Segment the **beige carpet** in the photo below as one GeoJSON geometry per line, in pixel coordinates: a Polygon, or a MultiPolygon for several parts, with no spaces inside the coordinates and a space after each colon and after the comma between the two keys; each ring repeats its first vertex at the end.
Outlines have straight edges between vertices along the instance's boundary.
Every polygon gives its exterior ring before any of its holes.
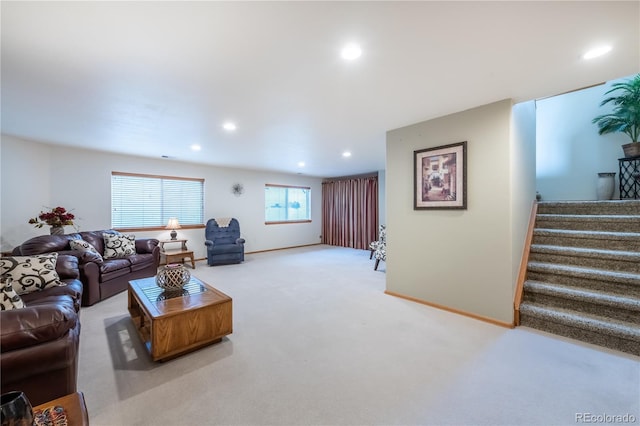
{"type": "Polygon", "coordinates": [[[632,415],[640,423],[640,358],[522,328],[511,330],[386,295],[384,262],[376,273],[367,251],[325,246],[311,247],[248,255],[245,264],[210,267],[199,261],[193,274],[233,297],[234,333],[217,344],[165,363],[151,362],[128,318],[126,292],[81,311],[79,390],[84,392],[92,425],[406,425],[575,425],[579,415],[632,415]]]}

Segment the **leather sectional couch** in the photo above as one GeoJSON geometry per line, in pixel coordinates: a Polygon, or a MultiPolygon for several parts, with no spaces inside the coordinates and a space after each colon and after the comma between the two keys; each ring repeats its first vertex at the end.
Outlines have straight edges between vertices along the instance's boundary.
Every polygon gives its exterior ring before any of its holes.
{"type": "Polygon", "coordinates": [[[55,269],[61,281],[66,285],[49,287],[20,296],[26,307],[0,312],[0,357],[1,393],[13,390],[22,390],[34,406],[76,391],[80,327],[79,314],[83,290],[77,257],[68,255],[58,255],[55,269]]]}
{"type": "Polygon", "coordinates": [[[75,233],[63,235],[42,235],[28,240],[13,250],[13,254],[25,256],[55,252],[77,256],[79,261],[80,279],[84,286],[82,301],[82,306],[89,306],[125,290],[130,280],[148,277],[156,275],[160,260],[160,251],[158,239],[147,238],[135,239],[135,253],[119,258],[106,258],[103,234],[118,235],[119,233],[113,230],[102,230],[75,233]],[[72,250],[69,243],[73,240],[83,240],[95,248],[98,254],[87,251],[72,250]]]}
{"type": "MultiPolygon", "coordinates": [[[[74,392],[77,386],[78,354],[80,330],[80,307],[90,305],[125,290],[129,280],[152,276],[156,274],[160,258],[158,240],[146,238],[138,239],[130,237],[129,251],[119,253],[118,257],[105,256],[105,250],[117,251],[121,248],[106,245],[104,233],[112,240],[127,237],[113,230],[104,230],[61,235],[42,235],[28,240],[13,250],[13,256],[29,256],[58,253],[55,269],[63,285],[54,285],[19,295],[24,306],[0,311],[0,368],[1,393],[19,389],[25,393],[34,406],[74,392]]],[[[14,265],[16,261],[6,257],[6,264],[14,265]]]]}

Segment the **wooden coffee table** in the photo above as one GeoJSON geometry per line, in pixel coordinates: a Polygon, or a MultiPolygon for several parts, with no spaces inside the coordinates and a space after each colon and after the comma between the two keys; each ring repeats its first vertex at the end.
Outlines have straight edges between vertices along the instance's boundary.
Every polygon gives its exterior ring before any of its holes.
{"type": "Polygon", "coordinates": [[[163,361],[220,341],[224,335],[232,334],[232,298],[192,276],[182,292],[165,292],[155,284],[155,277],[129,281],[128,292],[128,309],[139,335],[154,361],[163,361]]]}

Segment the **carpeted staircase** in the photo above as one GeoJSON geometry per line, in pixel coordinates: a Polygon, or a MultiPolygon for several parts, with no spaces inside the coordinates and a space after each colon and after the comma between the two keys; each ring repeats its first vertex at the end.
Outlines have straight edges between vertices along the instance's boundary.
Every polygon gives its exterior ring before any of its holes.
{"type": "Polygon", "coordinates": [[[539,202],[519,314],[520,324],[552,333],[633,354],[640,355],[640,200],[623,201],[539,202]]]}

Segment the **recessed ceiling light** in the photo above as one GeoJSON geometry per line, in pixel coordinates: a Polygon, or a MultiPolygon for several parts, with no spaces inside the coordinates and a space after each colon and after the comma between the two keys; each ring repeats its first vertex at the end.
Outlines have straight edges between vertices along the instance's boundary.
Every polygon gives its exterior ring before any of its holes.
{"type": "Polygon", "coordinates": [[[237,128],[235,123],[231,122],[226,122],[223,124],[223,128],[228,131],[233,131],[237,128]]]}
{"type": "Polygon", "coordinates": [[[342,49],[341,54],[342,58],[346,60],[354,60],[361,56],[362,52],[360,46],[354,43],[352,43],[347,45],[342,49]]]}
{"type": "Polygon", "coordinates": [[[300,161],[299,163],[298,161],[298,166],[300,167],[304,167],[305,165],[306,164],[302,161],[300,161]]]}
{"type": "Polygon", "coordinates": [[[190,146],[191,150],[195,151],[199,151],[201,150],[201,146],[197,144],[194,144],[190,146]]]}
{"type": "Polygon", "coordinates": [[[343,152],[342,156],[345,157],[349,157],[351,156],[351,152],[347,151],[343,152]]]}
{"type": "Polygon", "coordinates": [[[612,47],[607,45],[608,46],[602,46],[592,49],[588,51],[583,55],[583,59],[587,59],[586,60],[595,58],[606,54],[612,50],[612,47]]]}

